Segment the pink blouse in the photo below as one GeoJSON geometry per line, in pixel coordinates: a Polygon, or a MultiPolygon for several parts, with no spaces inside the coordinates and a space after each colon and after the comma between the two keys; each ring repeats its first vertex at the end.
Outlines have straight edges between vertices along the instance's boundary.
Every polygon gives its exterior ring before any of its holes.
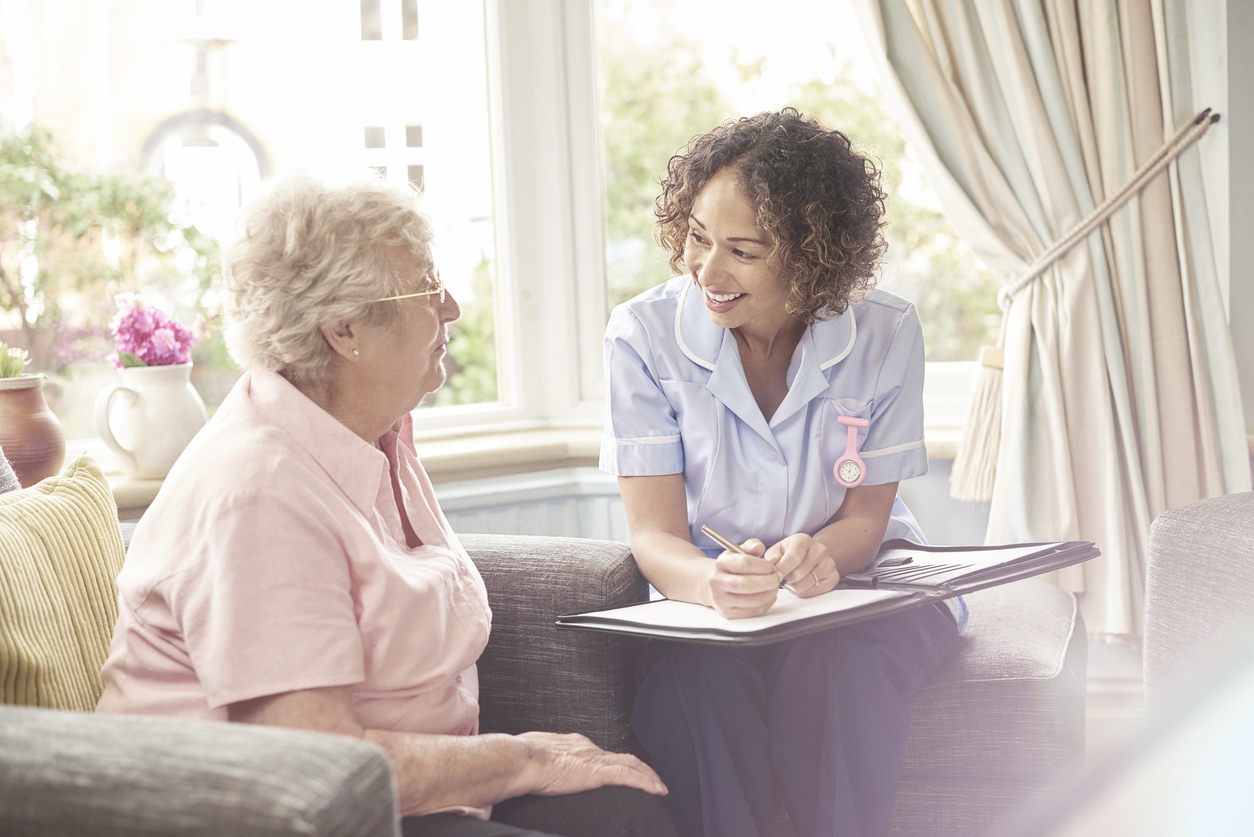
{"type": "Polygon", "coordinates": [[[177,462],[135,532],[118,584],[120,608],[97,711],[226,720],[228,704],[287,691],[351,685],[356,717],[365,727],[397,731],[470,735],[478,728],[478,687],[475,662],[487,643],[491,616],[482,579],[448,525],[412,444],[411,419],[406,415],[381,439],[382,451],[363,441],[277,374],[255,370],[243,376],[221,407],[177,462]],[[423,545],[408,548],[402,513],[423,545]]]}

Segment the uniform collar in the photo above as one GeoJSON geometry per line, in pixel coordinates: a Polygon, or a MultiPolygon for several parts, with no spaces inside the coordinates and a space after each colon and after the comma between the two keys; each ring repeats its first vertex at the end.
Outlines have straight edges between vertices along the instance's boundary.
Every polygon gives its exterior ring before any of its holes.
{"type": "MultiPolygon", "coordinates": [[[[375,506],[382,479],[387,475],[389,467],[388,459],[378,447],[369,444],[316,404],[278,373],[254,368],[239,382],[252,405],[270,422],[284,432],[316,462],[364,515],[369,515],[375,506]]],[[[384,439],[393,443],[392,437],[400,433],[402,438],[410,416],[404,416],[385,434],[384,439]]]]}
{"type": "Polygon", "coordinates": [[[675,320],[675,336],[678,347],[690,361],[711,371],[707,389],[761,436],[775,444],[769,426],[777,426],[829,388],[826,370],[846,359],[856,343],[856,322],[852,306],[839,318],[819,321],[806,330],[798,344],[799,359],[794,354],[792,380],[787,394],[768,426],[748,387],[734,337],[730,330],[713,323],[707,314],[702,296],[690,277],[681,292],[675,320]]]}

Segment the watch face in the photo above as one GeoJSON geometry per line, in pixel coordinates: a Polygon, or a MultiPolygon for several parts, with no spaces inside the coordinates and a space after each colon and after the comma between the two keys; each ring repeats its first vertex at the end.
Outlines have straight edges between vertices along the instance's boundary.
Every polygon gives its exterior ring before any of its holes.
{"type": "Polygon", "coordinates": [[[861,475],[861,469],[857,463],[851,460],[847,460],[839,464],[839,476],[841,480],[846,483],[851,483],[856,481],[861,475]]]}

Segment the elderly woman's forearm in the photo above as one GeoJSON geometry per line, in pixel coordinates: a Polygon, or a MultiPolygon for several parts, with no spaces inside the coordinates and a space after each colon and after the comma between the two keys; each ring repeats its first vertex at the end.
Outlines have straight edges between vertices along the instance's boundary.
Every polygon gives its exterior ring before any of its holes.
{"type": "Polygon", "coordinates": [[[454,806],[483,807],[530,792],[527,769],[534,755],[524,742],[513,736],[498,734],[463,736],[413,734],[370,729],[364,731],[364,738],[383,747],[389,756],[397,783],[398,805],[402,815],[414,815],[454,806]]]}
{"type": "Polygon", "coordinates": [[[385,731],[363,728],[353,713],[351,688],[331,687],[284,693],[233,704],[228,712],[232,721],[304,729],[361,738],[381,745],[389,755],[396,781],[402,814],[413,814],[453,806],[481,807],[530,791],[534,781],[527,769],[534,753],[526,743],[505,735],[464,736],[385,731]]]}

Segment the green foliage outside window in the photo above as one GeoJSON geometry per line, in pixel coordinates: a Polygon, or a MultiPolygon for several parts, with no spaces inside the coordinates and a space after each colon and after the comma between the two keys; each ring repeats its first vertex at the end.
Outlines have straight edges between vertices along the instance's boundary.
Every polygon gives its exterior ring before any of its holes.
{"type": "Polygon", "coordinates": [[[1000,283],[956,236],[940,211],[914,199],[902,171],[907,149],[897,124],[885,109],[880,98],[863,91],[839,73],[830,85],[817,78],[795,89],[790,103],[828,126],[846,132],[858,150],[876,160],[882,168],[882,182],[887,195],[888,226],[884,232],[889,246],[879,285],[914,302],[924,328],[926,354],[929,361],[974,361],[981,345],[995,341],[1000,321],[996,298],[1000,283]]]}
{"type": "Polygon", "coordinates": [[[448,379],[427,404],[431,406],[443,406],[489,402],[498,400],[497,386],[494,311],[491,262],[484,256],[476,268],[472,286],[472,296],[460,301],[462,314],[450,329],[449,348],[445,363],[448,379]]]}
{"type": "MultiPolygon", "coordinates": [[[[114,349],[108,326],[117,310],[112,300],[119,293],[136,292],[188,323],[200,315],[213,319],[206,302],[218,270],[217,243],[191,225],[178,222],[173,185],[135,165],[100,171],[75,164],[59,150],[50,132],[37,126],[0,138],[0,317],[0,337],[29,350],[32,370],[50,374],[49,404],[59,416],[68,438],[94,437],[93,401],[95,391],[114,377],[105,359],[114,349]]],[[[238,374],[227,356],[219,333],[193,347],[194,379],[212,410],[238,374]]]]}
{"type": "Polygon", "coordinates": [[[60,153],[47,129],[35,127],[0,138],[0,308],[9,314],[8,328],[17,331],[37,370],[57,373],[69,362],[99,352],[100,359],[110,352],[107,327],[114,312],[112,300],[117,293],[147,290],[195,312],[217,269],[217,245],[195,228],[172,220],[173,190],[170,183],[134,167],[99,172],[76,166],[60,153]]]}
{"type": "Polygon", "coordinates": [[[707,76],[696,47],[680,38],[652,46],[639,46],[622,23],[606,25],[600,40],[603,79],[602,114],[607,192],[607,279],[611,307],[671,277],[667,259],[653,243],[653,206],[667,162],[693,137],[737,114],[707,76]]]}

